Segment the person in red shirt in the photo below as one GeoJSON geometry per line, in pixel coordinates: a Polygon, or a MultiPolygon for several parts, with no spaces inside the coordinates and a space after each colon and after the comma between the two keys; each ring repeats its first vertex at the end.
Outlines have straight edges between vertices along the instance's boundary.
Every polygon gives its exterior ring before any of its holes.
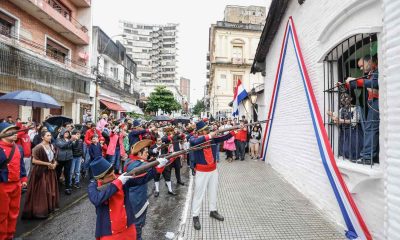
{"type": "Polygon", "coordinates": [[[244,127],[244,125],[245,124],[243,120],[240,121],[240,126],[242,126],[244,128],[241,128],[235,136],[236,150],[236,156],[235,160],[239,160],[244,161],[245,157],[245,150],[247,139],[247,127],[244,127]]]}
{"type": "Polygon", "coordinates": [[[20,119],[17,119],[17,121],[16,126],[25,131],[21,131],[17,133],[17,139],[16,144],[21,146],[23,150],[23,155],[26,172],[26,175],[29,176],[30,169],[31,165],[31,148],[32,150],[30,136],[28,135],[28,131],[30,126],[24,126],[20,119]]]}
{"type": "Polygon", "coordinates": [[[13,239],[16,228],[17,219],[19,214],[21,195],[21,187],[27,187],[27,181],[22,152],[15,142],[17,139],[17,133],[18,127],[6,122],[0,123],[0,240],[13,239]]]}

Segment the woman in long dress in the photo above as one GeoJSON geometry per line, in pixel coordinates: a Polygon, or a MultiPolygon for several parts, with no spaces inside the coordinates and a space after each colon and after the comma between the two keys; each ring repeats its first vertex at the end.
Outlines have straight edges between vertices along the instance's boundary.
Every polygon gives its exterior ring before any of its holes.
{"type": "Polygon", "coordinates": [[[55,159],[55,147],[51,144],[52,134],[48,131],[41,132],[42,142],[32,150],[32,163],[33,165],[29,179],[28,187],[22,218],[28,219],[35,218],[47,218],[53,211],[59,207],[59,192],[58,188],[57,175],[55,170],[57,163],[55,159]]]}

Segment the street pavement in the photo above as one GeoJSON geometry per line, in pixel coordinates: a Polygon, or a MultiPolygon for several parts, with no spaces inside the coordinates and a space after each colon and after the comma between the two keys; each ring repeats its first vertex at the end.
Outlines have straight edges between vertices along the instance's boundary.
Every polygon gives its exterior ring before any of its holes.
{"type": "MultiPolygon", "coordinates": [[[[167,189],[162,179],[160,186],[160,197],[154,198],[153,182],[149,182],[149,200],[150,204],[147,214],[147,221],[144,229],[143,240],[156,240],[165,239],[166,232],[172,232],[176,239],[239,240],[272,239],[344,239],[344,230],[324,218],[323,214],[302,195],[269,166],[260,161],[253,161],[246,157],[246,161],[235,161],[231,163],[222,160],[219,166],[219,186],[218,205],[219,211],[225,218],[225,222],[219,222],[209,217],[207,197],[203,203],[200,219],[203,228],[199,231],[194,230],[190,209],[194,183],[194,179],[190,174],[185,164],[182,175],[186,185],[182,186],[173,185],[179,196],[167,196],[167,189]]],[[[94,239],[95,223],[96,216],[94,207],[86,197],[62,210],[36,228],[24,234],[21,239],[59,240],[80,239],[94,239]]],[[[176,182],[173,172],[172,181],[176,182]]]]}
{"type": "MultiPolygon", "coordinates": [[[[96,215],[94,206],[86,196],[76,204],[64,210],[46,221],[39,227],[30,232],[20,239],[27,240],[80,240],[95,239],[95,229],[96,215]]],[[[166,232],[173,232],[176,236],[181,218],[183,209],[182,207],[186,200],[187,191],[188,187],[174,184],[176,182],[174,170],[173,169],[172,176],[173,187],[178,196],[171,196],[167,194],[167,188],[162,177],[160,184],[160,196],[157,198],[154,197],[154,181],[149,182],[148,187],[149,200],[150,204],[147,213],[147,218],[142,239],[149,240],[156,240],[165,239],[166,232]]],[[[185,164],[181,171],[182,180],[189,183],[189,172],[185,164]]]]}
{"type": "Polygon", "coordinates": [[[219,173],[218,210],[226,219],[222,223],[209,217],[207,198],[204,199],[200,216],[200,220],[202,227],[200,231],[194,230],[191,213],[191,200],[185,214],[185,220],[180,224],[179,239],[205,239],[209,240],[218,239],[236,240],[275,239],[345,239],[344,231],[324,218],[323,214],[292,186],[268,165],[261,161],[255,161],[248,158],[244,161],[236,161],[229,163],[224,160],[218,165],[219,173]]]}
{"type": "Polygon", "coordinates": [[[25,236],[29,234],[36,229],[41,227],[47,222],[63,212],[63,211],[71,206],[75,205],[76,203],[87,195],[86,190],[89,180],[85,179],[81,181],[82,186],[81,189],[76,189],[74,188],[71,195],[65,195],[64,190],[65,188],[63,184],[59,184],[60,197],[59,208],[58,210],[49,216],[49,218],[44,220],[40,219],[36,219],[22,220],[21,218],[22,212],[25,202],[26,193],[22,194],[20,206],[20,213],[18,219],[16,231],[16,236],[21,237],[25,236]]]}

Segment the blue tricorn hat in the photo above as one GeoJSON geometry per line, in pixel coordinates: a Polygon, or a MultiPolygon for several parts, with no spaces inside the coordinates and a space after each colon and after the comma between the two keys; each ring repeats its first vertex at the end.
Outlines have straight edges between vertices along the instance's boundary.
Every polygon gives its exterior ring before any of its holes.
{"type": "Polygon", "coordinates": [[[8,130],[13,129],[17,130],[20,129],[18,126],[11,124],[7,122],[4,122],[0,123],[0,133],[3,133],[7,131],[8,130]]]}
{"type": "Polygon", "coordinates": [[[102,157],[100,156],[96,158],[90,163],[90,168],[93,174],[95,179],[97,180],[103,178],[112,168],[114,166],[102,157]]]}
{"type": "Polygon", "coordinates": [[[136,127],[140,125],[140,122],[138,120],[134,120],[133,122],[133,126],[136,127]]]}
{"type": "Polygon", "coordinates": [[[204,130],[209,127],[208,126],[204,121],[200,121],[196,123],[196,130],[197,132],[200,131],[204,130]]]}

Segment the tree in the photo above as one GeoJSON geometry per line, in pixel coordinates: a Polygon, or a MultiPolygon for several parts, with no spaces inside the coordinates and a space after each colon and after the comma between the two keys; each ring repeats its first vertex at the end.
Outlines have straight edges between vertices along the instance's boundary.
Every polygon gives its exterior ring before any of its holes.
{"type": "Polygon", "coordinates": [[[200,116],[202,111],[203,113],[205,110],[205,105],[203,100],[197,100],[196,104],[193,108],[193,114],[200,116]]]}
{"type": "Polygon", "coordinates": [[[156,112],[156,114],[160,108],[164,113],[169,113],[170,115],[173,111],[177,111],[181,109],[181,105],[179,103],[174,97],[173,93],[164,86],[159,86],[151,93],[146,106],[146,111],[149,112],[156,112]]]}

